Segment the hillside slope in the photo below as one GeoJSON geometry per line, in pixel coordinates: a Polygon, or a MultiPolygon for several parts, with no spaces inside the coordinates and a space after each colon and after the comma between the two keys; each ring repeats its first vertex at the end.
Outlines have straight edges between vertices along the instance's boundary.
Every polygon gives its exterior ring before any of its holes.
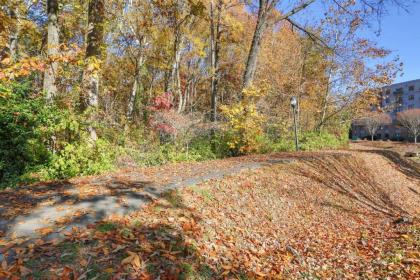
{"type": "Polygon", "coordinates": [[[168,192],[165,196],[147,205],[143,210],[134,212],[129,216],[99,222],[85,230],[75,230],[66,234],[66,241],[41,241],[26,248],[19,248],[15,262],[3,264],[4,275],[35,275],[41,278],[68,277],[95,277],[108,278],[112,276],[125,279],[211,279],[220,278],[245,279],[264,278],[309,279],[326,278],[343,279],[392,277],[390,278],[415,279],[420,276],[420,222],[420,182],[416,176],[404,173],[391,161],[379,153],[368,151],[330,152],[290,154],[276,154],[263,159],[272,163],[258,169],[245,171],[219,179],[213,179],[200,184],[168,192]]]}

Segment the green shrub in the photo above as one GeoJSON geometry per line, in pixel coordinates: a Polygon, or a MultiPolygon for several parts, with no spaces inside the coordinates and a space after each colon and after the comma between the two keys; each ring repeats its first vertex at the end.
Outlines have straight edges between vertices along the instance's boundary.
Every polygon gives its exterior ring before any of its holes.
{"type": "MultiPolygon", "coordinates": [[[[346,145],[347,141],[346,133],[343,132],[341,135],[337,136],[331,133],[325,131],[323,132],[307,132],[299,136],[299,146],[300,150],[307,151],[312,151],[326,149],[335,149],[343,147],[346,145]]],[[[295,149],[294,135],[284,136],[276,141],[272,139],[266,135],[257,139],[260,143],[261,148],[258,153],[281,152],[290,151],[294,151],[295,149]]]]}
{"type": "Polygon", "coordinates": [[[259,153],[281,152],[289,151],[293,151],[295,148],[294,140],[290,137],[290,139],[286,138],[282,138],[277,141],[276,141],[272,139],[266,135],[265,135],[261,137],[257,140],[260,142],[260,147],[259,153]]]}
{"type": "Polygon", "coordinates": [[[30,93],[31,83],[23,81],[19,83],[0,83],[0,187],[15,185],[43,179],[67,178],[72,176],[96,174],[102,171],[111,169],[115,158],[115,147],[111,147],[106,140],[100,140],[93,144],[86,140],[84,122],[68,110],[58,107],[52,104],[46,104],[44,96],[40,94],[34,94],[30,93]]]}
{"type": "Polygon", "coordinates": [[[308,132],[302,135],[300,147],[302,150],[309,151],[327,149],[336,149],[344,146],[347,142],[347,138],[342,135],[338,136],[327,132],[308,132]]]}
{"type": "Polygon", "coordinates": [[[54,106],[46,106],[43,96],[39,95],[31,95],[29,91],[31,85],[28,81],[19,83],[0,83],[0,181],[0,185],[16,184],[23,180],[29,179],[28,173],[35,171],[49,162],[52,154],[50,149],[48,149],[48,144],[51,140],[51,128],[61,121],[64,114],[54,106]]]}
{"type": "Polygon", "coordinates": [[[94,143],[87,139],[83,141],[68,144],[60,151],[52,156],[52,160],[44,171],[48,179],[56,178],[61,179],[81,175],[91,175],[96,174],[113,169],[116,156],[115,148],[105,140],[99,139],[94,143]]]}
{"type": "Polygon", "coordinates": [[[141,152],[135,149],[125,149],[126,154],[130,154],[137,163],[141,166],[151,166],[164,164],[170,162],[196,161],[200,161],[210,159],[214,159],[218,156],[213,152],[211,145],[211,140],[202,138],[197,138],[192,141],[188,147],[183,147],[179,145],[168,143],[162,145],[158,145],[147,151],[141,152]]]}

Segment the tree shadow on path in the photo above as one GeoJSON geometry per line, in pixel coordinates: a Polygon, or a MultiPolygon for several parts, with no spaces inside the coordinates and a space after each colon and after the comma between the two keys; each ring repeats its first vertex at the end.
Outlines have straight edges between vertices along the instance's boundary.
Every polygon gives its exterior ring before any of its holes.
{"type": "MultiPolygon", "coordinates": [[[[87,230],[75,229],[63,239],[57,240],[52,239],[37,242],[33,245],[24,245],[14,249],[14,254],[7,262],[9,276],[20,277],[24,276],[30,279],[91,279],[223,279],[221,275],[225,270],[210,265],[211,261],[190,241],[196,238],[202,238],[203,230],[200,224],[201,218],[199,213],[185,205],[183,198],[174,190],[164,194],[163,199],[154,203],[147,213],[139,213],[130,220],[122,219],[118,221],[110,222],[101,221],[89,225],[87,230]],[[166,218],[154,219],[162,215],[166,218]],[[156,217],[148,219],[149,215],[156,217]]],[[[237,274],[246,275],[238,269],[237,274]]]]}

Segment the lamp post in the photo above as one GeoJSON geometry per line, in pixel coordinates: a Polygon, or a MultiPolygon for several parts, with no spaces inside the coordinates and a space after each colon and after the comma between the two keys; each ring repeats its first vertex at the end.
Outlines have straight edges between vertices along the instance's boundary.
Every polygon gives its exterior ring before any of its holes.
{"type": "Polygon", "coordinates": [[[300,150],[299,149],[297,129],[296,117],[297,99],[295,96],[292,96],[290,102],[291,108],[292,106],[293,118],[294,125],[295,143],[296,151],[300,150]]]}

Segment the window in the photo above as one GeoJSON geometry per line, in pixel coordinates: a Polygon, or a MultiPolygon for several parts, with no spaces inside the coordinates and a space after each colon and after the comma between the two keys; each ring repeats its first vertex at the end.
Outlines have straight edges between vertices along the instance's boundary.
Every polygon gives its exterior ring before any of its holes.
{"type": "Polygon", "coordinates": [[[414,91],[415,88],[414,85],[410,85],[409,87],[409,91],[414,91]]]}
{"type": "Polygon", "coordinates": [[[410,95],[408,99],[409,100],[414,100],[414,95],[410,95]]]}
{"type": "Polygon", "coordinates": [[[397,88],[396,90],[395,88],[394,94],[402,94],[403,92],[403,88],[397,88]]]}
{"type": "Polygon", "coordinates": [[[390,94],[390,89],[387,89],[386,92],[386,94],[390,94]]]}

